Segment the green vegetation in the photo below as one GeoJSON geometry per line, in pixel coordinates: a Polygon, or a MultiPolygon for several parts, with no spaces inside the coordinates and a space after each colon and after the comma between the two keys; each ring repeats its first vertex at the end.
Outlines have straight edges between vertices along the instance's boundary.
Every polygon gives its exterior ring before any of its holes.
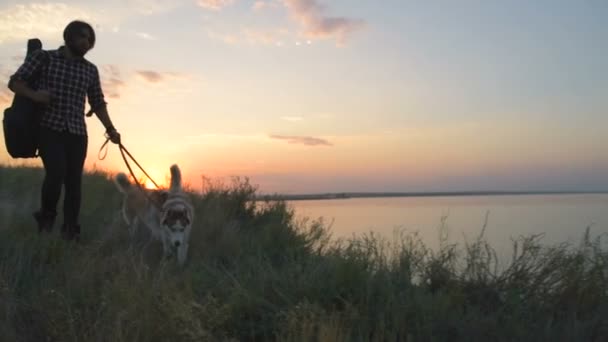
{"type": "Polygon", "coordinates": [[[161,243],[149,242],[145,231],[131,239],[120,219],[120,195],[104,172],[92,172],[85,177],[82,217],[83,236],[80,244],[62,242],[57,233],[39,236],[30,213],[37,207],[42,171],[36,168],[0,167],[0,340],[13,341],[270,341],[604,341],[608,334],[608,252],[604,238],[583,235],[581,245],[542,246],[539,236],[523,237],[513,242],[513,259],[500,269],[493,249],[485,241],[482,232],[477,240],[456,246],[442,241],[438,250],[429,250],[415,234],[398,234],[390,241],[371,234],[348,240],[334,241],[322,220],[298,220],[284,201],[252,201],[256,192],[246,179],[235,179],[232,184],[211,186],[204,194],[192,194],[196,213],[188,264],[181,269],[171,260],[161,260],[161,243]]]}

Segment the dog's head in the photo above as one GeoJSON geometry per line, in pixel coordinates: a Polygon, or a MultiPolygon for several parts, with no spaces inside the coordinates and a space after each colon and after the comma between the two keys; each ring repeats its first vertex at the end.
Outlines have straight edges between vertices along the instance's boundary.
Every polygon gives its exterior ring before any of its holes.
{"type": "Polygon", "coordinates": [[[192,217],[193,219],[192,208],[186,203],[180,203],[181,198],[176,199],[169,199],[162,211],[161,224],[165,233],[168,237],[172,247],[177,248],[188,242],[187,240],[189,235],[192,224],[192,217]]]}

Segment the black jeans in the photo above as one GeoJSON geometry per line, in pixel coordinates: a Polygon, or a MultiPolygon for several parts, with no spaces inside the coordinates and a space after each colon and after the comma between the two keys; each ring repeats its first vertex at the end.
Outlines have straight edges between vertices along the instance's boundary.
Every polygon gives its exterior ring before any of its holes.
{"type": "Polygon", "coordinates": [[[65,185],[64,208],[64,224],[68,226],[74,226],[78,224],[81,201],[81,189],[83,168],[86,157],[88,140],[87,136],[72,134],[66,131],[59,132],[41,126],[40,136],[39,153],[45,169],[45,174],[41,194],[41,210],[54,218],[56,214],[56,209],[63,185],[65,185]]]}

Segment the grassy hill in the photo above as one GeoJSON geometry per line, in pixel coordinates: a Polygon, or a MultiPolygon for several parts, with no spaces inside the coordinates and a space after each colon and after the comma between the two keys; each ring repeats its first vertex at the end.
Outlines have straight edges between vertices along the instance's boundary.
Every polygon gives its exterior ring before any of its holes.
{"type": "Polygon", "coordinates": [[[204,194],[192,194],[196,212],[188,264],[182,268],[161,259],[161,243],[150,242],[144,230],[132,240],[120,218],[120,195],[103,172],[88,173],[84,179],[81,243],[64,243],[56,233],[39,236],[30,213],[37,208],[42,171],[36,168],[0,166],[0,340],[5,341],[274,341],[605,341],[608,334],[608,252],[604,238],[584,236],[580,245],[541,246],[539,236],[524,237],[514,242],[514,257],[504,269],[497,269],[495,253],[482,237],[461,246],[442,243],[440,250],[429,250],[416,235],[397,234],[390,242],[372,234],[349,240],[333,241],[321,220],[297,220],[284,201],[254,201],[257,191],[245,180],[236,179],[232,184],[211,186],[204,194]]]}

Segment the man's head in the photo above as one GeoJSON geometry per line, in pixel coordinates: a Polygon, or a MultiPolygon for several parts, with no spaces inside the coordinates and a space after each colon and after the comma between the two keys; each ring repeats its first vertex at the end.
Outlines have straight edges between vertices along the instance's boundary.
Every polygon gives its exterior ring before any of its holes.
{"type": "Polygon", "coordinates": [[[64,30],[63,35],[65,44],[75,56],[83,57],[88,51],[94,47],[95,43],[95,33],[91,25],[82,21],[76,20],[69,23],[64,30]]]}

